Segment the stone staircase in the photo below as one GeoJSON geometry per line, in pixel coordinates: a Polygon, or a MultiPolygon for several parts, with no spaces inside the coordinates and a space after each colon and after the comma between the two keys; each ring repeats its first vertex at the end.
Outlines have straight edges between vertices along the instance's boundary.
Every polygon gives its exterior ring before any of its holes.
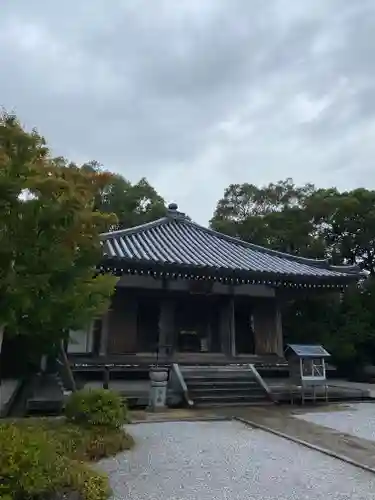
{"type": "Polygon", "coordinates": [[[49,416],[61,414],[63,408],[64,400],[63,384],[58,374],[43,374],[35,375],[30,382],[29,394],[26,400],[25,415],[38,415],[49,416]]]}
{"type": "Polygon", "coordinates": [[[195,406],[199,407],[222,406],[243,406],[255,404],[264,404],[273,402],[272,396],[266,385],[253,365],[224,365],[222,366],[180,366],[182,376],[186,384],[189,397],[195,406]]]}

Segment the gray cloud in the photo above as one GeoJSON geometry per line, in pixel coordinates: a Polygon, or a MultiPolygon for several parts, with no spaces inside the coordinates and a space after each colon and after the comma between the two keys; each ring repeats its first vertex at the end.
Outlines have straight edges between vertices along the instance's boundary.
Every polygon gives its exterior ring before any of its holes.
{"type": "Polygon", "coordinates": [[[348,188],[360,185],[375,187],[375,170],[371,162],[375,152],[373,137],[375,129],[375,78],[374,53],[375,5],[373,1],[350,2],[346,0],[269,0],[205,0],[158,1],[132,0],[62,2],[14,0],[3,5],[0,21],[1,104],[16,111],[27,125],[36,126],[48,139],[55,152],[77,161],[94,159],[134,180],[146,175],[167,200],[176,200],[182,209],[201,222],[206,222],[223,190],[230,182],[264,183],[291,176],[297,181],[348,188]]]}

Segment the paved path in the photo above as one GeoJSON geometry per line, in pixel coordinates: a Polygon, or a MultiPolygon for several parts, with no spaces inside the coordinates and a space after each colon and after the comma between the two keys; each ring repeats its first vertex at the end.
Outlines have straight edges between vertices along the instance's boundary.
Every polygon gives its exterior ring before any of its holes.
{"type": "Polygon", "coordinates": [[[262,431],[252,429],[238,422],[178,422],[137,424],[129,428],[136,440],[136,447],[131,451],[101,462],[101,467],[110,474],[115,500],[292,500],[375,500],[375,475],[359,469],[262,431]]]}
{"type": "MultiPolygon", "coordinates": [[[[307,412],[303,414],[297,415],[297,417],[308,422],[330,428],[336,431],[354,436],[371,441],[375,441],[375,403],[357,403],[359,404],[343,405],[338,406],[337,411],[311,412],[307,412]]],[[[372,451],[375,452],[375,447],[372,451]]]]}
{"type": "MultiPolygon", "coordinates": [[[[295,417],[310,411],[316,411],[327,413],[334,412],[343,407],[340,405],[318,406],[313,410],[302,407],[298,409],[289,407],[261,407],[221,408],[216,410],[215,414],[229,417],[240,417],[257,423],[320,447],[325,448],[337,454],[345,456],[355,461],[370,467],[375,468],[375,442],[348,434],[295,417]]],[[[366,403],[371,406],[372,403],[366,403]]]]}
{"type": "Polygon", "coordinates": [[[328,384],[332,387],[338,387],[343,388],[354,389],[360,391],[361,391],[367,395],[368,397],[375,398],[375,384],[371,383],[366,383],[352,382],[340,379],[330,379],[328,384]]]}

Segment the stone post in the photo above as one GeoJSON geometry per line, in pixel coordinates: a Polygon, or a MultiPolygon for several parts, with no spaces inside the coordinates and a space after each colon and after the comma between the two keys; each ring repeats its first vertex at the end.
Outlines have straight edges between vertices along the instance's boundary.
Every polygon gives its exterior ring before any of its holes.
{"type": "Polygon", "coordinates": [[[149,410],[154,411],[162,411],[166,408],[167,394],[167,387],[169,374],[167,368],[163,367],[151,367],[149,372],[150,380],[149,408],[149,410]]]}

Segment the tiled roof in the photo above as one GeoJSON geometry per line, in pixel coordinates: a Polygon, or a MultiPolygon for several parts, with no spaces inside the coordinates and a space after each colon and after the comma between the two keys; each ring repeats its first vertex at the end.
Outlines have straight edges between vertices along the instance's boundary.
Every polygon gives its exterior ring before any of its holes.
{"type": "Polygon", "coordinates": [[[354,266],[331,267],[327,262],[299,257],[263,248],[203,227],[193,222],[175,209],[170,209],[167,216],[150,223],[128,229],[103,234],[102,238],[105,258],[111,260],[118,261],[129,266],[133,264],[176,266],[183,268],[190,268],[253,274],[281,275],[285,277],[302,277],[320,279],[352,279],[358,276],[359,270],[354,266]]]}
{"type": "Polygon", "coordinates": [[[288,344],[286,348],[285,353],[288,357],[291,351],[295,355],[301,358],[326,358],[332,356],[328,352],[323,346],[319,345],[312,345],[292,344],[288,344]]]}

